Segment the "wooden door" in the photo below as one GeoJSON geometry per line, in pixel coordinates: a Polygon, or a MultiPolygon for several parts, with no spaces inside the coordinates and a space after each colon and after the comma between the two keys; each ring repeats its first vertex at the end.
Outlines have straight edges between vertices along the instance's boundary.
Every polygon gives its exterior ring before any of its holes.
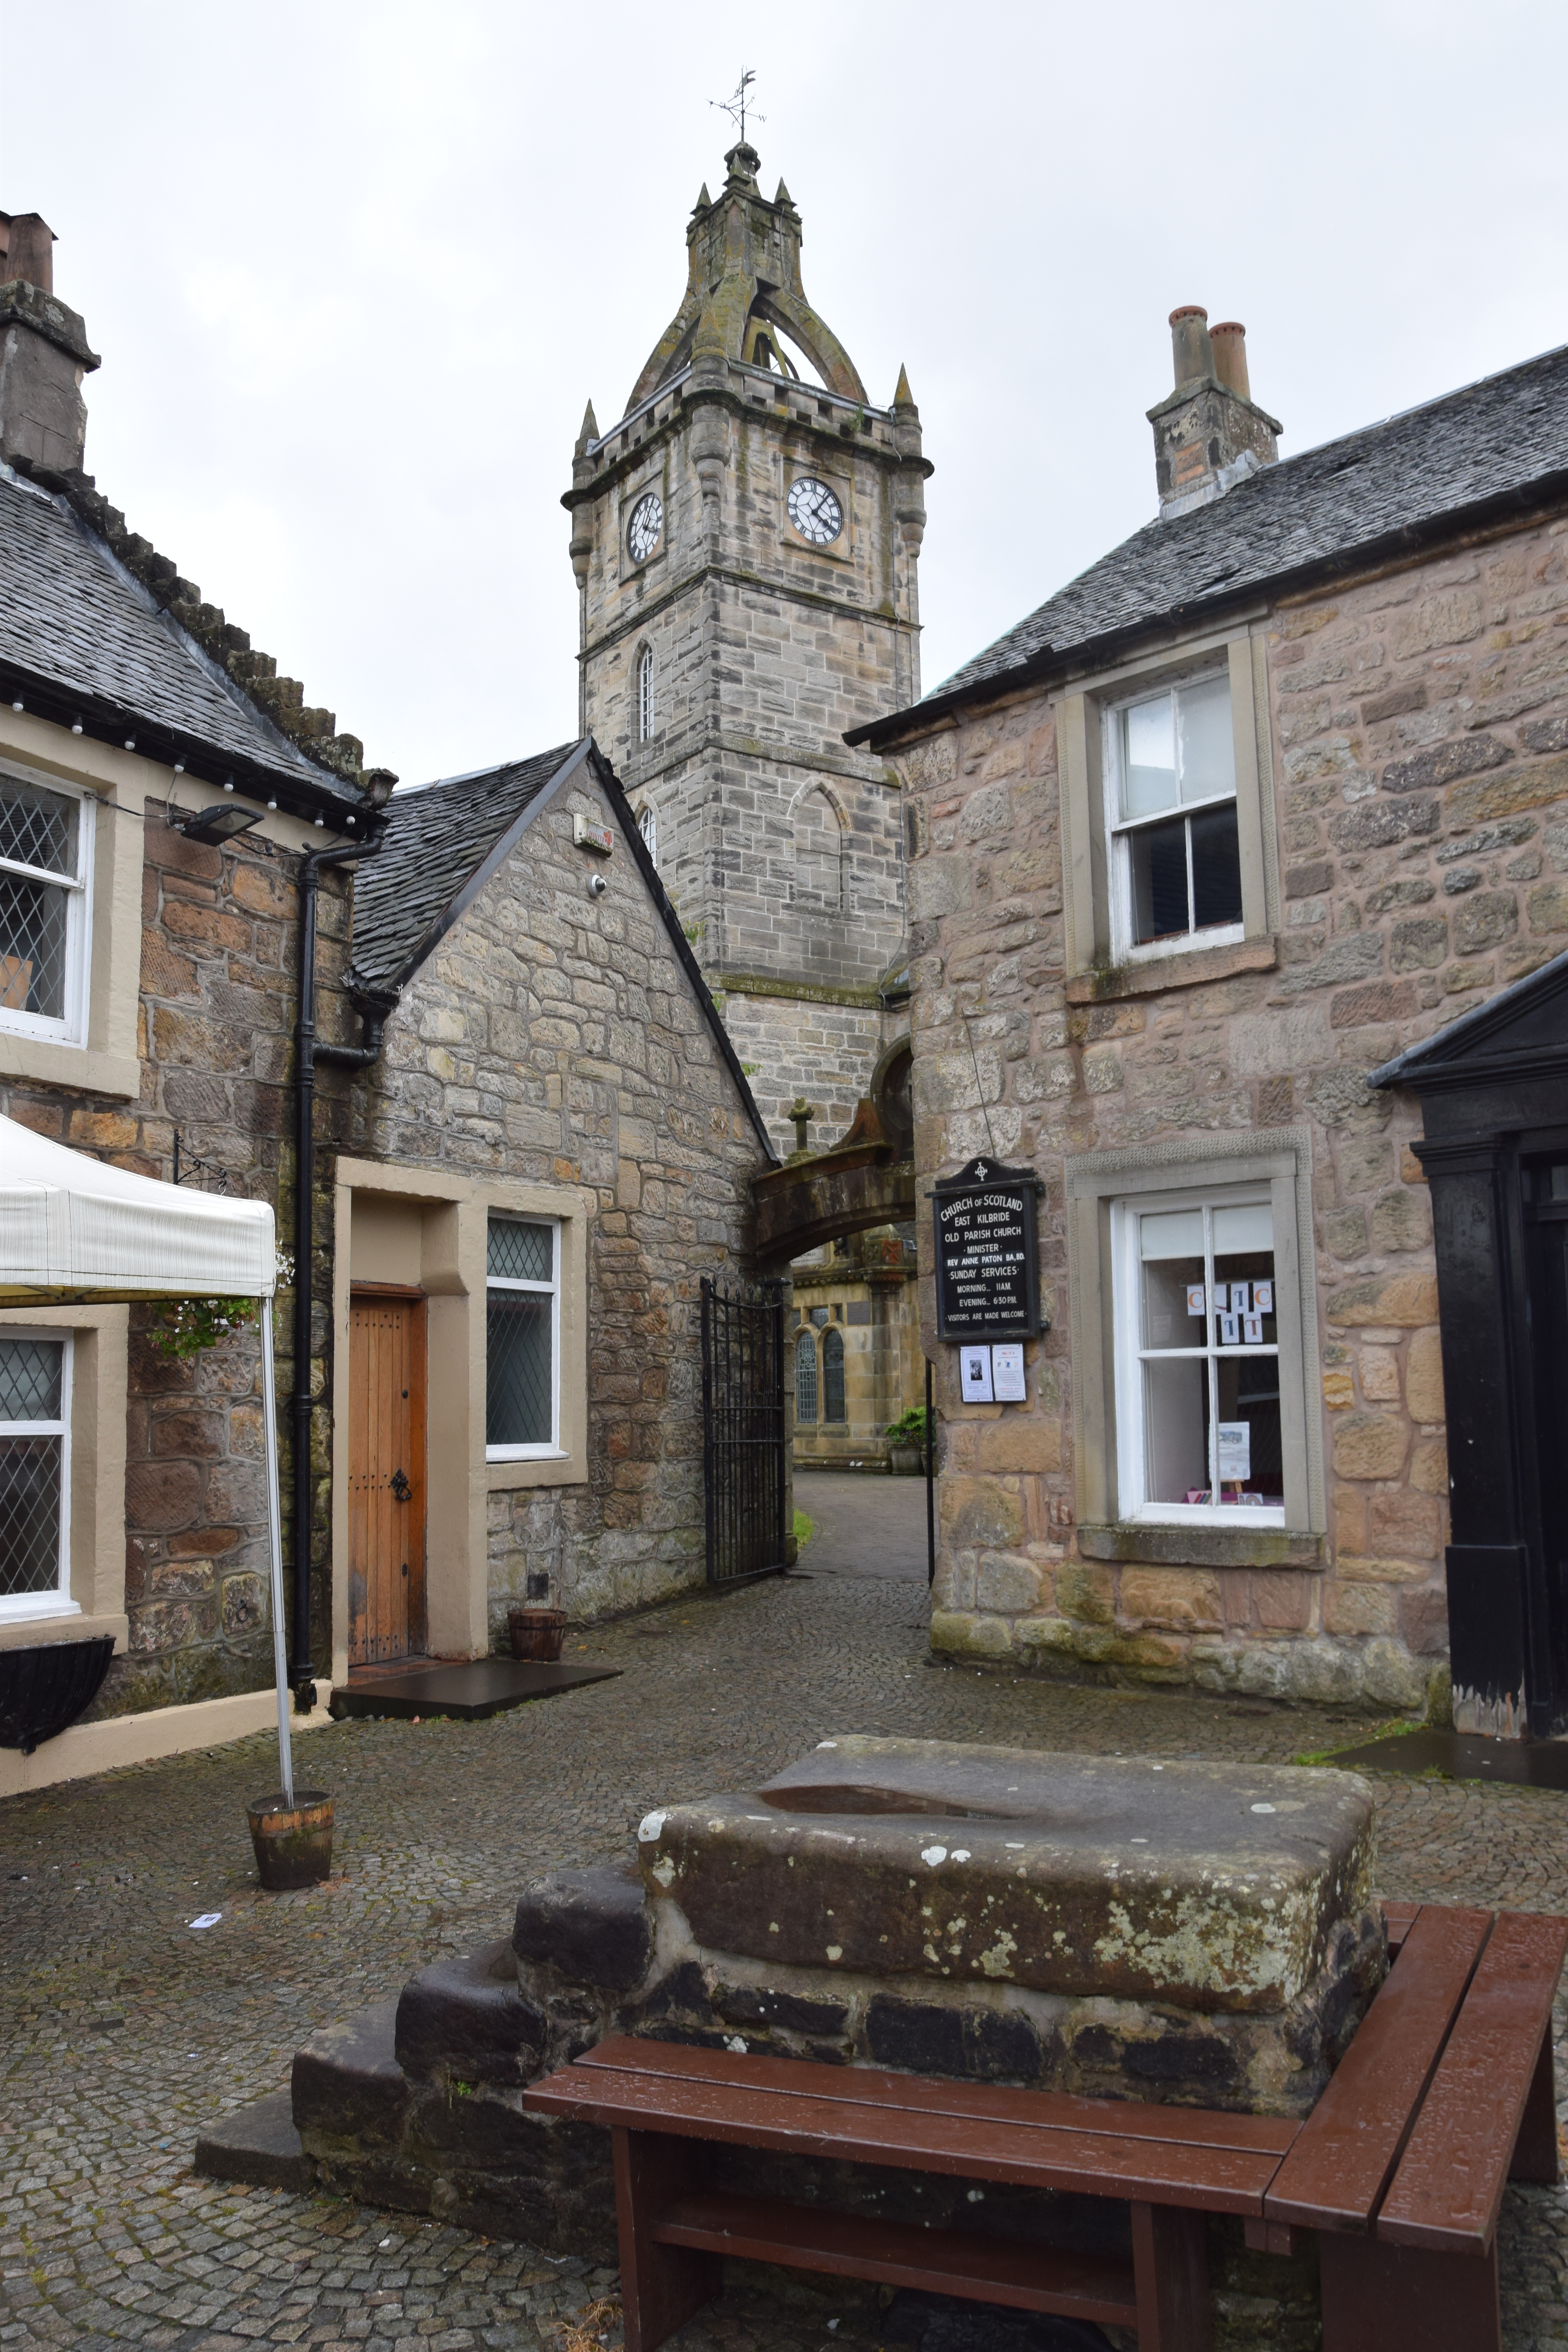
{"type": "Polygon", "coordinates": [[[354,1291],[351,1300],[349,1412],[350,1416],[349,1645],[351,1664],[366,1664],[421,1654],[426,1644],[426,1307],[422,1296],[354,1291]]]}

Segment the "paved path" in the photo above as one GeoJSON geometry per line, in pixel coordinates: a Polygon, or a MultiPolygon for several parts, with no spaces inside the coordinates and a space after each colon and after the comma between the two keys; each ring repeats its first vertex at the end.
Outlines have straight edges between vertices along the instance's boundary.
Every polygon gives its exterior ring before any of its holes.
{"type": "MultiPolygon", "coordinates": [[[[0,2352],[69,2347],[228,2352],[258,2343],[451,2352],[465,2347],[596,2352],[603,2319],[574,2335],[562,2326],[615,2287],[611,2277],[508,2243],[477,2242],[414,2217],[195,2179],[187,2155],[206,2120],[286,2083],[291,2050],[310,2028],[395,1990],[417,1966],[506,1931],[518,1883],[546,1864],[625,1853],[637,1819],[654,1803],[748,1783],[838,1730],[889,1731],[1110,1752],[1287,1759],[1346,1736],[1342,1720],[1155,1694],[1080,1692],[929,1663],[920,1580],[831,1571],[679,1603],[583,1645],[627,1668],[621,1678],[476,1725],[345,1724],[301,1741],[305,1774],[338,1797],[339,1871],[326,1888],[263,1898],[252,1881],[243,1802],[272,1784],[264,1738],[0,1802],[0,2352]],[[213,1910],[221,1923],[198,1933],[189,1921],[213,1910]]],[[[1568,1799],[1553,1792],[1388,1780],[1381,1783],[1381,1877],[1384,1892],[1568,1910],[1568,1799]]],[[[1568,2191],[1510,2190],[1502,2228],[1506,2339],[1510,2352],[1568,2352],[1568,2191]]],[[[871,2351],[853,2315],[831,2333],[820,2299],[733,2293],[677,2352],[871,2351]]],[[[919,1485],[866,1480],[868,1500],[901,1509],[919,1485]]]]}
{"type": "Polygon", "coordinates": [[[800,1570],[812,1576],[839,1575],[877,1576],[912,1581],[923,1589],[928,1580],[924,1478],[838,1472],[796,1472],[794,1502],[814,1520],[816,1531],[799,1561],[800,1570]]]}

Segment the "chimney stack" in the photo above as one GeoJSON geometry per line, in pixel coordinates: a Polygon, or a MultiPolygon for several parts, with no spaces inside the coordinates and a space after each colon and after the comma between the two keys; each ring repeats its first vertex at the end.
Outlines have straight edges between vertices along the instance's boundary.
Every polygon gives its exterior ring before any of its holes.
{"type": "Polygon", "coordinates": [[[87,343],[82,319],[54,297],[52,283],[53,233],[38,214],[0,215],[0,460],[47,475],[78,473],[82,469],[87,411],[81,390],[83,376],[101,363],[87,343]]]}
{"type": "Polygon", "coordinates": [[[1206,310],[1198,306],[1183,306],[1171,314],[1174,385],[1173,393],[1148,414],[1153,430],[1161,516],[1169,519],[1212,501],[1260,467],[1278,462],[1280,425],[1252,403],[1249,386],[1243,326],[1231,320],[1208,329],[1206,310]]]}

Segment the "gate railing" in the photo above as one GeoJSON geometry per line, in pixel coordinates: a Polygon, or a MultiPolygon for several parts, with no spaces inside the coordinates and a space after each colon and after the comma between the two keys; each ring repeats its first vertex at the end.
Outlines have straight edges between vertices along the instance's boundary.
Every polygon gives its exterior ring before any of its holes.
{"type": "Polygon", "coordinates": [[[770,1282],[726,1292],[706,1276],[701,1282],[706,1565],[709,1583],[725,1585],[784,1570],[786,1481],[783,1283],[770,1282]]]}

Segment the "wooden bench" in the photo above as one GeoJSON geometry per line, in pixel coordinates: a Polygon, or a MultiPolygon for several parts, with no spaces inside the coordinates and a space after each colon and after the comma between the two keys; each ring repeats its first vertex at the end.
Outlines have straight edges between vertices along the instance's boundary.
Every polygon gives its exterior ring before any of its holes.
{"type": "Polygon", "coordinates": [[[529,2090],[528,2107],[605,2126],[613,2135],[626,2352],[650,2352],[718,2292],[726,2254],[1134,2328],[1141,2352],[1205,2352],[1211,2340],[1205,2214],[1238,2214],[1253,2248],[1288,2253],[1303,2227],[1319,2233],[1326,2352],[1386,2352],[1390,2343],[1421,2343],[1424,2352],[1500,2352],[1495,2231],[1505,2180],[1557,2179],[1550,2019],[1568,1921],[1428,1906],[1387,1906],[1395,1963],[1323,2095],[1306,2123],[1002,2087],[615,2037],[529,2090]],[[1131,2210],[1131,2260],[739,2194],[710,2179],[703,2144],[725,2144],[1123,2200],[1131,2210]]]}
{"type": "Polygon", "coordinates": [[[1568,1942],[1568,1920],[1433,1906],[1386,1906],[1395,1962],[1318,2105],[1300,2128],[1265,2198],[1266,2224],[1272,2232],[1308,2227],[1318,2232],[1326,2352],[1385,2352],[1390,2343],[1419,2344],[1425,2352],[1496,2352],[1500,2343],[1496,2231],[1506,2180],[1553,2183],[1559,2178],[1551,2011],[1568,1942]]]}

